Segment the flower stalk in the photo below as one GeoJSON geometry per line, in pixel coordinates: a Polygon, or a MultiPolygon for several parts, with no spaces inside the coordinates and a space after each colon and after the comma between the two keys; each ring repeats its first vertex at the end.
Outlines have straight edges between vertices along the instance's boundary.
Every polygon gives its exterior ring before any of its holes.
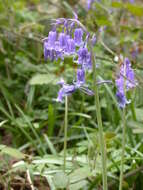
{"type": "Polygon", "coordinates": [[[125,145],[126,131],[126,108],[124,108],[123,111],[123,127],[122,142],[122,147],[121,162],[120,177],[119,190],[122,190],[123,182],[123,178],[124,164],[124,159],[125,149],[125,145]]]}
{"type": "Polygon", "coordinates": [[[68,121],[68,96],[65,96],[65,114],[64,129],[64,173],[66,169],[66,162],[67,148],[67,135],[68,121]]]}
{"type": "Polygon", "coordinates": [[[93,50],[92,44],[90,40],[90,49],[92,58],[93,68],[93,87],[95,98],[96,111],[98,127],[99,127],[99,137],[101,148],[100,146],[101,151],[102,167],[102,172],[103,186],[103,190],[107,190],[108,189],[107,182],[107,174],[106,157],[106,146],[104,136],[102,122],[101,112],[100,105],[99,96],[97,80],[97,76],[96,65],[95,56],[93,50]]]}
{"type": "MultiPolygon", "coordinates": [[[[122,146],[121,161],[120,175],[119,190],[122,190],[123,183],[123,179],[124,165],[124,161],[125,147],[126,129],[126,107],[124,107],[123,110],[123,127],[122,142],[122,146]]],[[[125,96],[126,98],[126,78],[124,78],[123,83],[123,88],[125,96]]],[[[123,69],[123,73],[125,77],[126,75],[126,69],[127,65],[125,64],[123,69]]]]}

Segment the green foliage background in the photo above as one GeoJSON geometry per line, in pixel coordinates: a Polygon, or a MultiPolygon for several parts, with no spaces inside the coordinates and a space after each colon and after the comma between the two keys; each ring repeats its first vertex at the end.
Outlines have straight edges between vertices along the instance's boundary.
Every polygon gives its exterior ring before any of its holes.
{"type": "MultiPolygon", "coordinates": [[[[63,155],[64,104],[60,104],[55,101],[59,88],[56,84],[60,77],[64,77],[67,81],[72,82],[73,74],[76,70],[76,65],[73,64],[72,59],[68,58],[62,64],[60,61],[52,63],[44,61],[42,39],[48,35],[52,23],[51,19],[61,17],[73,17],[73,10],[76,10],[82,23],[85,24],[91,33],[96,33],[97,41],[95,48],[96,59],[98,66],[99,79],[102,80],[108,79],[113,81],[112,85],[105,84],[100,87],[100,97],[103,123],[107,147],[108,165],[108,176],[110,189],[117,189],[120,164],[122,123],[122,114],[117,102],[115,95],[116,91],[114,83],[117,74],[119,70],[119,64],[115,60],[116,55],[122,55],[130,58],[132,65],[135,70],[139,85],[135,90],[131,91],[128,97],[133,102],[128,106],[127,119],[127,129],[124,188],[129,190],[129,188],[138,190],[143,188],[142,173],[143,165],[143,145],[142,141],[143,127],[143,61],[143,5],[141,1],[138,1],[134,4],[112,1],[95,2],[92,9],[87,12],[84,2],[56,0],[52,1],[46,0],[0,0],[0,145],[0,159],[2,159],[0,166],[0,185],[10,187],[14,178],[15,172],[25,172],[29,170],[33,181],[35,174],[46,178],[51,189],[64,188],[75,189],[99,189],[101,185],[101,160],[99,150],[100,145],[98,141],[98,128],[96,120],[95,109],[93,97],[89,97],[81,92],[75,92],[69,99],[68,151],[67,174],[62,173],[63,155]],[[139,50],[137,57],[133,58],[132,53],[137,46],[139,50]],[[14,156],[16,163],[9,162],[14,156]],[[102,26],[102,33],[98,31],[102,26]],[[106,29],[103,28],[106,24],[106,29]]],[[[87,75],[87,80],[92,89],[92,72],[87,75]]]]}

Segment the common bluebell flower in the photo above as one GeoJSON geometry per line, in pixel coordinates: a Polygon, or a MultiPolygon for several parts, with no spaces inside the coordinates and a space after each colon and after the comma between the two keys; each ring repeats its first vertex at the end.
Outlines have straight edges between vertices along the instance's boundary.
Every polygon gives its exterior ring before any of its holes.
{"type": "Polygon", "coordinates": [[[117,91],[116,95],[118,102],[120,108],[124,108],[126,105],[130,103],[130,100],[127,100],[126,96],[125,96],[124,92],[117,91]]]}
{"type": "Polygon", "coordinates": [[[50,31],[48,37],[44,39],[44,56],[45,60],[50,59],[52,62],[55,58],[56,60],[58,57],[62,57],[61,56],[58,52],[59,48],[59,44],[58,46],[56,39],[57,41],[57,32],[55,31],[50,31]],[[57,52],[55,51],[56,49],[57,51],[57,52]]]}
{"type": "Polygon", "coordinates": [[[89,51],[88,53],[88,49],[86,47],[82,47],[78,50],[77,54],[78,52],[78,62],[77,60],[78,64],[82,65],[83,68],[87,69],[91,69],[92,65],[91,55],[89,51]]]}
{"type": "Polygon", "coordinates": [[[48,43],[51,48],[53,48],[55,44],[57,36],[57,35],[56,31],[50,31],[48,37],[48,43]]]}
{"type": "Polygon", "coordinates": [[[129,103],[126,98],[125,95],[125,91],[127,91],[137,86],[137,80],[136,82],[135,77],[133,69],[131,68],[131,64],[128,58],[125,58],[125,59],[120,69],[120,72],[118,78],[116,79],[117,93],[117,98],[119,102],[119,104],[121,108],[125,107],[125,105],[129,103]]]}
{"type": "Polygon", "coordinates": [[[46,41],[44,43],[44,59],[47,60],[49,58],[50,54],[50,50],[47,49],[47,45],[48,45],[46,41]]]}
{"type": "Polygon", "coordinates": [[[54,46],[53,47],[49,45],[49,41],[45,40],[44,43],[44,56],[45,60],[50,59],[52,61],[56,60],[54,59],[58,60],[56,59],[61,58],[61,60],[63,56],[62,55],[62,51],[60,49],[58,42],[55,42],[54,46]]]}
{"type": "Polygon", "coordinates": [[[59,36],[58,41],[59,39],[59,48],[60,46],[61,50],[65,50],[67,46],[67,41],[69,37],[70,36],[68,36],[64,33],[60,33],[59,36]]]}
{"type": "Polygon", "coordinates": [[[70,95],[71,94],[76,90],[74,85],[69,85],[64,83],[63,85],[62,83],[62,88],[60,89],[58,93],[57,102],[63,102],[63,98],[66,96],[70,95]]]}
{"type": "Polygon", "coordinates": [[[77,72],[77,83],[80,84],[80,85],[85,83],[85,73],[84,69],[78,69],[77,72]]]}
{"type": "Polygon", "coordinates": [[[84,85],[85,80],[84,77],[85,74],[83,70],[81,71],[82,70],[78,70],[77,73],[77,81],[75,82],[72,83],[74,84],[67,84],[62,80],[57,83],[60,84],[62,87],[59,91],[58,93],[57,102],[63,102],[63,98],[66,96],[68,96],[75,92],[75,91],[79,89],[80,90],[85,93],[91,96],[95,95],[94,94],[86,85],[84,85]]]}
{"type": "Polygon", "coordinates": [[[75,27],[75,22],[71,22],[70,27],[70,33],[69,31],[70,35],[72,35],[73,30],[75,27]]]}
{"type": "Polygon", "coordinates": [[[51,61],[54,60],[54,52],[53,49],[49,45],[48,41],[46,41],[44,42],[44,57],[46,61],[47,59],[50,59],[51,61]],[[49,48],[50,47],[50,48],[49,48]]]}
{"type": "Polygon", "coordinates": [[[66,49],[67,53],[71,54],[75,53],[76,48],[75,47],[75,41],[74,40],[70,38],[70,39],[67,40],[67,48],[66,49]]]}
{"type": "Polygon", "coordinates": [[[80,28],[76,28],[74,34],[74,39],[75,43],[77,46],[81,46],[82,42],[83,43],[82,39],[83,35],[83,30],[80,28]]]}

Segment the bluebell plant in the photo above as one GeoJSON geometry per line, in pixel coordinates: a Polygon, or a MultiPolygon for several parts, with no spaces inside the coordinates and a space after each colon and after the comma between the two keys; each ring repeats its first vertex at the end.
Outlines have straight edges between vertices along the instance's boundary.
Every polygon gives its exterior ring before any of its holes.
{"type": "Polygon", "coordinates": [[[73,62],[77,63],[77,70],[76,79],[73,80],[72,84],[67,84],[62,78],[58,83],[61,87],[58,93],[57,101],[62,102],[65,96],[65,116],[64,139],[64,170],[65,172],[66,158],[67,136],[68,114],[68,104],[67,97],[78,89],[79,89],[89,95],[94,95],[96,104],[97,122],[98,122],[100,138],[99,138],[101,146],[102,164],[103,190],[107,190],[107,178],[106,161],[106,157],[104,137],[103,133],[100,106],[99,100],[98,89],[97,85],[107,81],[97,81],[96,67],[95,56],[93,49],[96,42],[96,36],[90,34],[86,28],[78,19],[77,15],[75,13],[75,19],[70,19],[60,18],[53,21],[53,28],[49,33],[48,37],[43,40],[44,44],[44,54],[45,60],[49,59],[52,61],[60,59],[63,61],[66,56],[69,56],[73,58],[73,62]],[[85,79],[86,72],[92,70],[93,68],[93,81],[94,93],[89,89],[85,79]],[[63,31],[58,32],[60,28],[63,31]]]}
{"type": "Polygon", "coordinates": [[[126,105],[130,103],[131,101],[132,100],[127,100],[126,93],[128,91],[137,86],[138,84],[135,78],[135,75],[133,69],[131,67],[131,63],[129,59],[127,58],[125,58],[120,68],[120,71],[118,76],[115,82],[116,83],[117,91],[116,95],[117,97],[120,108],[123,110],[122,121],[123,119],[123,126],[122,143],[122,148],[121,159],[120,176],[119,190],[122,190],[123,186],[123,180],[124,162],[125,145],[126,137],[126,105]]]}

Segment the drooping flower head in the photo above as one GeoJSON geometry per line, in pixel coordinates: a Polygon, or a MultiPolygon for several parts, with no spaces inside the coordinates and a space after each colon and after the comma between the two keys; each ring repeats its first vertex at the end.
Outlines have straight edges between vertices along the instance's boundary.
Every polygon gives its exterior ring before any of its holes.
{"type": "MultiPolygon", "coordinates": [[[[93,91],[89,90],[86,84],[85,77],[85,72],[93,67],[92,66],[91,54],[88,49],[88,42],[89,34],[84,27],[78,20],[78,18],[76,14],[75,15],[75,19],[68,19],[60,18],[62,19],[57,19],[55,23],[52,31],[50,31],[48,37],[43,40],[44,44],[44,56],[45,60],[49,60],[54,61],[60,59],[63,61],[66,56],[73,56],[73,59],[76,64],[77,62],[77,76],[76,81],[71,84],[66,84],[65,82],[61,81],[58,83],[62,86],[59,91],[57,101],[62,102],[63,98],[68,95],[69,95],[76,91],[74,90],[81,89],[85,92],[90,95],[93,95],[93,91]],[[61,28],[62,32],[57,33],[57,28],[61,28]]],[[[95,39],[94,42],[96,41],[95,39]]]]}

